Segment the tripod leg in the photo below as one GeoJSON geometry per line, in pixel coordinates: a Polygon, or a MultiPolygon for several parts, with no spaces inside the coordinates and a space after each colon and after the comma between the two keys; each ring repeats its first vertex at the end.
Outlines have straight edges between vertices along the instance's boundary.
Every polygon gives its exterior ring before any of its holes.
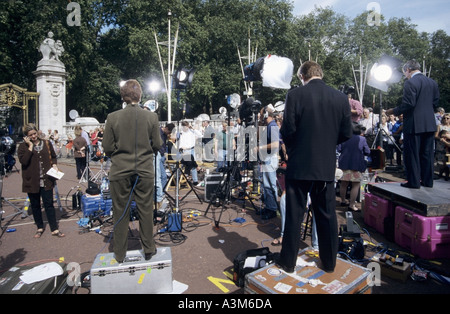
{"type": "Polygon", "coordinates": [[[181,199],[181,201],[185,199],[191,192],[195,192],[194,193],[201,204],[203,203],[200,197],[195,190],[192,184],[187,178],[183,171],[181,171],[181,174],[186,181],[190,187],[190,191],[181,199]]]}

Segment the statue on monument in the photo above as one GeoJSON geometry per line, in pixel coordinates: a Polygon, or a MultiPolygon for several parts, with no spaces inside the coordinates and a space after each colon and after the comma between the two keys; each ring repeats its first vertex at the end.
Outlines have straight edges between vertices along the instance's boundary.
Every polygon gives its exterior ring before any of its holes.
{"type": "Polygon", "coordinates": [[[43,60],[55,60],[59,62],[62,62],[58,59],[64,51],[64,49],[61,41],[59,40],[55,41],[53,38],[54,34],[50,31],[47,38],[42,42],[39,49],[43,56],[43,60]]]}

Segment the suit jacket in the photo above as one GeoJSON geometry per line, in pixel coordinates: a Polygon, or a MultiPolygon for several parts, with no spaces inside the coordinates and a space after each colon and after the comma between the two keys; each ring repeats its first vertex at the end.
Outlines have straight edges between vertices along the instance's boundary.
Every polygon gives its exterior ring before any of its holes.
{"type": "Polygon", "coordinates": [[[429,132],[436,132],[437,129],[435,117],[434,113],[439,104],[439,92],[437,83],[420,72],[405,82],[403,97],[401,105],[394,109],[394,114],[397,116],[403,113],[403,132],[406,134],[413,134],[429,132]]]}
{"type": "Polygon", "coordinates": [[[280,131],[287,148],[288,159],[286,175],[286,179],[304,180],[333,181],[335,177],[336,161],[336,146],[352,137],[352,126],[350,106],[346,95],[328,86],[321,79],[312,79],[307,85],[296,88],[287,93],[283,123],[280,131]]]}
{"type": "Polygon", "coordinates": [[[154,170],[153,163],[154,155],[159,149],[162,143],[159,130],[159,122],[156,114],[141,108],[136,104],[130,104],[123,109],[112,113],[108,115],[104,131],[104,135],[102,144],[105,154],[111,157],[112,164],[109,175],[110,181],[127,178],[136,174],[141,177],[150,178],[154,178],[154,170]]]}

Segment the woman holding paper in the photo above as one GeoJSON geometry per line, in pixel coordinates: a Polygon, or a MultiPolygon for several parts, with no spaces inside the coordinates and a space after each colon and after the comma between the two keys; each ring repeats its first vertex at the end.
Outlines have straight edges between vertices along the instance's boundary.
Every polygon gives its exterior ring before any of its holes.
{"type": "Polygon", "coordinates": [[[41,205],[40,198],[42,200],[51,231],[52,236],[62,237],[66,236],[59,231],[56,216],[55,209],[53,205],[53,190],[56,179],[46,173],[52,168],[59,172],[57,165],[57,157],[52,145],[46,140],[38,138],[38,131],[35,125],[31,123],[23,126],[24,142],[19,145],[17,153],[19,161],[22,166],[22,180],[23,178],[22,188],[23,192],[27,193],[30,201],[30,205],[32,209],[34,220],[38,228],[34,237],[39,239],[44,231],[44,225],[42,217],[41,205]]]}

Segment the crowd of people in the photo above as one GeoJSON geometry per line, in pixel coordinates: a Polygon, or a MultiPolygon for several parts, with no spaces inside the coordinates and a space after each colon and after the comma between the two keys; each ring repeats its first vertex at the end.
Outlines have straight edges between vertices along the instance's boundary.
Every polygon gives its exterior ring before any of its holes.
{"type": "MultiPolygon", "coordinates": [[[[381,116],[373,112],[372,108],[363,108],[358,101],[351,100],[359,105],[362,114],[357,116],[353,121],[359,124],[362,129],[361,134],[367,141],[369,148],[381,148],[385,155],[386,165],[392,166],[396,166],[401,170],[405,169],[403,147],[404,136],[403,131],[404,121],[403,114],[396,115],[390,111],[389,115],[387,110],[382,111],[381,116]]],[[[444,178],[447,182],[449,179],[449,168],[445,163],[449,161],[445,155],[449,153],[448,148],[447,132],[450,132],[450,113],[446,113],[442,107],[438,107],[434,115],[434,119],[436,131],[431,131],[432,135],[432,149],[433,163],[437,166],[439,173],[439,178],[444,178]]]]}
{"type": "MultiPolygon", "coordinates": [[[[314,62],[305,62],[299,70],[298,75],[304,86],[288,91],[284,113],[277,113],[271,105],[265,106],[257,113],[256,130],[257,143],[249,147],[244,163],[250,161],[258,163],[258,179],[262,183],[263,205],[259,212],[265,220],[276,217],[279,209],[282,219],[281,236],[273,241],[273,245],[283,245],[277,264],[288,272],[292,271],[298,251],[300,229],[303,215],[308,207],[312,209],[314,226],[315,245],[321,248],[319,254],[324,271],[334,271],[337,249],[337,220],[335,211],[336,193],[336,166],[343,171],[340,181],[341,205],[348,206],[349,210],[358,210],[355,205],[362,174],[367,169],[367,158],[371,153],[370,147],[382,148],[390,164],[405,168],[408,181],[403,187],[417,188],[416,168],[420,167],[419,184],[430,187],[428,170],[430,164],[412,164],[410,160],[416,143],[420,148],[430,146],[430,133],[433,144],[433,161],[437,161],[440,167],[439,175],[448,179],[449,173],[446,155],[450,142],[450,115],[437,106],[439,97],[435,83],[419,73],[414,62],[408,62],[403,71],[410,82],[406,84],[402,106],[376,114],[369,108],[365,108],[350,94],[346,95],[326,85],[322,80],[323,73],[320,65],[314,62]],[[412,100],[413,89],[420,84],[428,88],[429,96],[423,99],[412,100]],[[411,124],[411,111],[420,109],[421,101],[427,109],[411,124]],[[280,166],[287,168],[280,192],[277,171],[280,166]],[[427,121],[425,127],[418,129],[419,120],[430,119],[431,107],[434,126],[427,121]],[[347,203],[346,194],[350,184],[350,197],[347,203]],[[426,139],[414,134],[427,133],[426,139]],[[424,140],[426,146],[419,143],[424,140]]],[[[223,122],[220,126],[213,127],[207,117],[192,125],[187,121],[182,121],[179,129],[172,122],[161,127],[156,114],[139,105],[142,94],[139,83],[130,79],[121,89],[122,98],[128,104],[124,109],[109,115],[104,130],[99,128],[89,134],[80,127],[75,128],[74,138],[69,137],[66,144],[67,154],[75,158],[77,167],[77,178],[81,179],[89,152],[100,151],[110,158],[112,166],[109,173],[110,186],[113,203],[117,239],[114,250],[118,261],[122,261],[125,255],[127,220],[122,217],[126,211],[128,195],[133,193],[137,203],[143,231],[142,238],[146,259],[150,259],[156,252],[152,234],[153,220],[153,193],[159,205],[164,195],[162,188],[167,184],[166,159],[180,158],[184,171],[194,186],[198,186],[200,169],[198,161],[216,162],[216,171],[225,171],[228,161],[236,161],[246,130],[240,120],[223,122]]],[[[49,151],[50,156],[60,157],[62,144],[57,131],[49,132],[45,140],[53,144],[54,150],[49,151]]],[[[22,154],[33,145],[21,147],[22,154]]]]}

